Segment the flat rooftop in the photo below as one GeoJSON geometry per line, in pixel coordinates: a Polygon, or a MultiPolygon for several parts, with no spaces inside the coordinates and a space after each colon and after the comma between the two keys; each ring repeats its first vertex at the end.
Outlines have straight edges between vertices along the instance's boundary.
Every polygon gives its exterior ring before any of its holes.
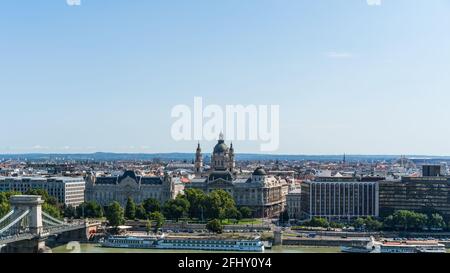
{"type": "Polygon", "coordinates": [[[25,182],[53,182],[53,181],[65,183],[81,182],[85,182],[83,177],[74,177],[54,176],[48,177],[36,176],[32,176],[14,177],[10,177],[0,176],[0,183],[3,182],[10,182],[8,181],[20,182],[24,181],[25,182]]]}

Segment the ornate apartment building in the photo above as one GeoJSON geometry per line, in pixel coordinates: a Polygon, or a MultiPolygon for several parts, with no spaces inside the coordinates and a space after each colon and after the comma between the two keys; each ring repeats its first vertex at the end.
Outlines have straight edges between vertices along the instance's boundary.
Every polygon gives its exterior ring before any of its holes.
{"type": "Polygon", "coordinates": [[[219,189],[229,192],[235,199],[237,206],[246,206],[253,209],[256,217],[277,217],[285,208],[286,200],[286,196],[288,192],[288,185],[285,180],[275,176],[268,175],[262,167],[258,167],[250,176],[244,177],[239,175],[235,169],[235,157],[233,145],[227,146],[221,134],[211,156],[211,169],[207,172],[203,172],[203,164],[200,143],[197,148],[195,163],[196,169],[196,178],[186,185],[186,188],[194,188],[203,190],[205,192],[210,192],[219,189]]]}
{"type": "Polygon", "coordinates": [[[176,196],[182,189],[168,174],[163,177],[155,177],[139,176],[133,171],[125,171],[121,176],[103,176],[97,177],[93,175],[89,175],[86,179],[86,200],[89,201],[93,200],[104,206],[109,205],[112,201],[117,201],[124,207],[129,196],[137,203],[140,203],[149,198],[154,198],[163,203],[168,200],[176,197],[176,196]]]}

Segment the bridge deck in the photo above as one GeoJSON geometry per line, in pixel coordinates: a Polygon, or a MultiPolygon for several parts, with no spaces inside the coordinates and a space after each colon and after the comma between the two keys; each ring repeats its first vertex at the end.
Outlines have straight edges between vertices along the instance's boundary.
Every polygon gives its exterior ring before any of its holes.
{"type": "Polygon", "coordinates": [[[37,235],[34,235],[30,233],[25,233],[27,234],[14,235],[2,237],[0,237],[0,245],[7,244],[15,242],[24,240],[28,240],[32,239],[37,235]]]}
{"type": "Polygon", "coordinates": [[[0,245],[7,244],[24,240],[29,240],[40,237],[41,238],[45,238],[49,236],[71,231],[82,229],[88,227],[97,226],[101,224],[98,222],[90,222],[92,223],[78,222],[80,223],[51,227],[44,227],[44,231],[40,234],[24,233],[12,235],[4,236],[0,236],[0,245]]]}

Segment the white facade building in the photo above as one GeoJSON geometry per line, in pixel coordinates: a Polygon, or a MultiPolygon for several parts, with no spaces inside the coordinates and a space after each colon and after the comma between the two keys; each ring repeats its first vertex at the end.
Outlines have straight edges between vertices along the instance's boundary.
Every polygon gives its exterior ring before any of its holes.
{"type": "Polygon", "coordinates": [[[59,203],[76,207],[85,201],[85,180],[81,177],[0,177],[0,192],[15,191],[25,193],[29,190],[34,189],[41,189],[47,191],[49,195],[55,197],[59,203]]]}
{"type": "Polygon", "coordinates": [[[371,216],[375,217],[379,217],[379,183],[376,181],[361,181],[345,179],[338,179],[333,177],[319,181],[306,181],[302,183],[302,205],[301,203],[302,214],[303,218],[321,217],[333,220],[340,220],[371,216]]]}

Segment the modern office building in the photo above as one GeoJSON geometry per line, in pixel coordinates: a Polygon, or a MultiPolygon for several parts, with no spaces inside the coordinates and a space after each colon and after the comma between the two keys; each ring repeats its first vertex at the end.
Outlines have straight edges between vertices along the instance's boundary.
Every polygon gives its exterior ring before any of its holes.
{"type": "Polygon", "coordinates": [[[441,162],[440,165],[440,172],[441,176],[447,176],[449,174],[448,171],[448,166],[447,162],[441,162]]]}
{"type": "Polygon", "coordinates": [[[379,215],[378,182],[370,179],[366,180],[359,179],[352,177],[318,177],[313,181],[303,181],[301,188],[301,218],[306,219],[310,219],[314,217],[319,217],[326,218],[330,220],[349,220],[353,218],[371,216],[376,217],[379,215]]]}
{"type": "Polygon", "coordinates": [[[441,165],[423,165],[422,168],[422,176],[425,177],[432,177],[441,176],[442,174],[441,169],[441,165]]]}
{"type": "Polygon", "coordinates": [[[59,203],[73,206],[77,206],[85,201],[85,180],[81,177],[0,177],[0,191],[4,192],[7,191],[15,191],[24,193],[31,189],[42,189],[48,192],[50,196],[55,197],[59,203]]]}
{"type": "Polygon", "coordinates": [[[391,214],[397,210],[408,210],[425,213],[434,212],[440,213],[446,220],[450,220],[450,182],[448,178],[440,176],[430,176],[428,177],[404,177],[399,180],[388,180],[380,181],[379,189],[380,215],[385,216],[391,214]]]}

